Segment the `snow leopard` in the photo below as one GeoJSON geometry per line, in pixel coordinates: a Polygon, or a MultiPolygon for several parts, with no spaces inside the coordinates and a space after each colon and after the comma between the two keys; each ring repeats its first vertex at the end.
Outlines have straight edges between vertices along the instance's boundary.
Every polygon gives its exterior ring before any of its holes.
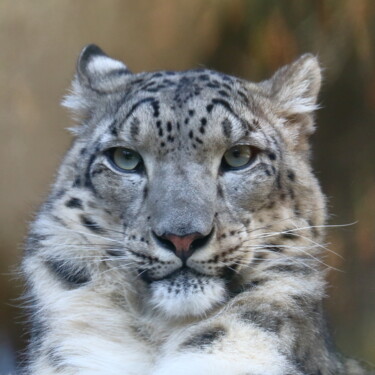
{"type": "Polygon", "coordinates": [[[22,268],[27,282],[30,311],[30,337],[24,375],[348,375],[368,373],[361,366],[337,353],[327,330],[322,307],[326,286],[324,231],[326,218],[326,201],[311,167],[309,138],[314,131],[314,118],[321,81],[321,68],[315,55],[306,54],[278,70],[270,79],[257,83],[207,69],[132,73],[124,63],[110,57],[95,45],[89,45],[81,52],[71,90],[62,103],[73,112],[77,125],[72,128],[74,140],[58,171],[49,196],[31,223],[22,268]]]}

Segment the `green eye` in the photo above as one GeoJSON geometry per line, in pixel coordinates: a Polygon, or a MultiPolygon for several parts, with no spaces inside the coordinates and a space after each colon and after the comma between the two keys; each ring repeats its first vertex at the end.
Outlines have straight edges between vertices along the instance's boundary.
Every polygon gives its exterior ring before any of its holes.
{"type": "Polygon", "coordinates": [[[119,147],[117,148],[111,149],[109,154],[110,160],[117,168],[123,171],[134,171],[142,164],[142,159],[140,155],[136,152],[132,150],[125,148],[119,147]]]}
{"type": "Polygon", "coordinates": [[[233,147],[226,151],[223,157],[223,160],[224,166],[234,169],[240,168],[245,166],[249,163],[252,158],[253,155],[251,147],[247,145],[238,145],[233,147]]]}

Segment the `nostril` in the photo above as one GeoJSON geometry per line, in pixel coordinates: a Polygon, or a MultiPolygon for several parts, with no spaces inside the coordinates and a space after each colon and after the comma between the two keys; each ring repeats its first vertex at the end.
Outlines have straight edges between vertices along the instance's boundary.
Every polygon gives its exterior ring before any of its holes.
{"type": "Polygon", "coordinates": [[[194,251],[206,245],[212,236],[213,230],[212,230],[209,235],[203,235],[199,233],[193,233],[182,236],[174,235],[176,234],[167,233],[161,236],[159,236],[153,233],[155,238],[161,246],[165,248],[174,252],[180,259],[185,260],[191,256],[194,251]]]}
{"type": "Polygon", "coordinates": [[[212,229],[210,233],[208,235],[204,236],[202,235],[194,240],[191,244],[191,246],[190,246],[193,251],[198,250],[198,249],[203,247],[209,242],[213,235],[214,230],[212,229]]]}
{"type": "Polygon", "coordinates": [[[179,236],[171,234],[166,234],[164,237],[171,242],[174,246],[176,253],[183,253],[187,254],[188,253],[192,250],[192,246],[191,246],[194,241],[199,238],[203,236],[202,235],[198,233],[194,233],[187,235],[183,236],[179,236]]]}
{"type": "Polygon", "coordinates": [[[169,240],[164,237],[166,236],[160,236],[156,235],[153,231],[153,235],[155,239],[156,239],[159,244],[160,245],[165,248],[174,252],[175,252],[175,247],[173,243],[169,240]]]}

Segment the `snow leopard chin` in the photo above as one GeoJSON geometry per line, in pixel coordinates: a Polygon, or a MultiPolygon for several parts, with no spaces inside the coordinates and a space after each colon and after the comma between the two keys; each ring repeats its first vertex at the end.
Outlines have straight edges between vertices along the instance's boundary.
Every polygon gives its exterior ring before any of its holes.
{"type": "Polygon", "coordinates": [[[169,318],[179,318],[203,316],[210,310],[216,306],[224,303],[227,298],[227,289],[224,280],[216,277],[200,275],[187,270],[182,270],[165,279],[154,281],[150,284],[150,290],[151,294],[149,302],[152,308],[169,318]]]}

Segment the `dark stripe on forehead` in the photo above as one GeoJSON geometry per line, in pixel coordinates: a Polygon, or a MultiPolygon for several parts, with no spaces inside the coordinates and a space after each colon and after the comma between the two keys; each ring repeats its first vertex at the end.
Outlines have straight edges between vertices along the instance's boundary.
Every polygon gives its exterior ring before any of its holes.
{"type": "Polygon", "coordinates": [[[141,105],[145,103],[152,103],[156,101],[154,97],[149,97],[141,100],[134,104],[130,110],[127,114],[125,118],[125,121],[129,118],[136,109],[141,105]]]}
{"type": "Polygon", "coordinates": [[[224,107],[231,113],[237,117],[234,113],[230,105],[226,100],[217,98],[215,98],[212,100],[212,104],[215,105],[220,105],[224,107]]]}
{"type": "Polygon", "coordinates": [[[225,137],[230,138],[232,133],[232,123],[228,120],[230,119],[225,118],[222,122],[222,127],[223,133],[225,137]]]}

